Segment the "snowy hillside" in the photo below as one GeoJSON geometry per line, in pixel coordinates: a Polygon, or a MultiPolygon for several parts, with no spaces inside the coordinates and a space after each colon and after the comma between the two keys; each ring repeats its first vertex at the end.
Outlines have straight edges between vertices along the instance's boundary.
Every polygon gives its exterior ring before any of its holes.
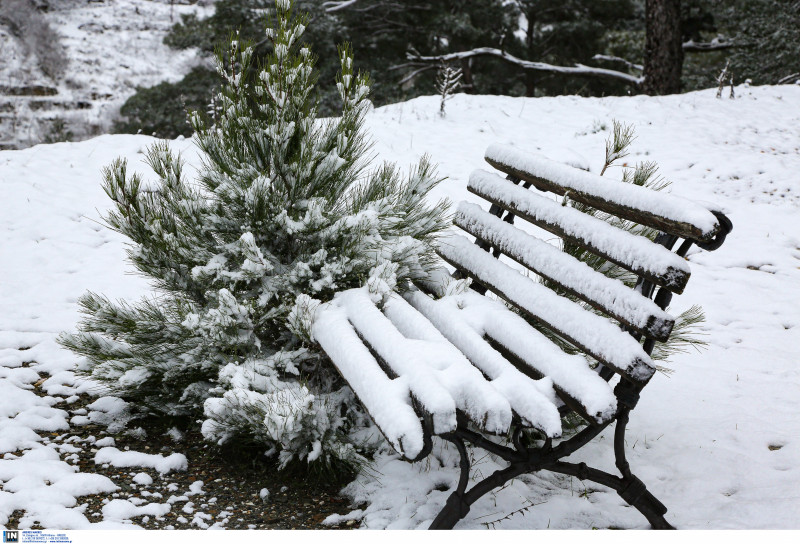
{"type": "Polygon", "coordinates": [[[177,81],[199,61],[194,50],[174,50],[163,44],[163,38],[174,23],[179,22],[182,14],[197,13],[200,17],[213,13],[213,3],[209,0],[189,4],[185,1],[153,0],[59,0],[51,3],[42,17],[59,36],[66,64],[63,68],[64,75],[54,82],[38,70],[35,60],[5,26],[0,25],[0,40],[4,53],[0,66],[0,148],[21,148],[40,142],[53,131],[56,120],[64,121],[76,140],[82,139],[106,132],[120,107],[138,86],[150,86],[165,80],[177,81]]]}
{"type": "MultiPolygon", "coordinates": [[[[377,109],[367,118],[377,156],[407,166],[428,152],[446,178],[433,197],[478,200],[465,192],[467,175],[475,168],[488,168],[481,158],[488,144],[498,142],[598,171],[612,119],[634,124],[638,135],[628,162],[656,160],[675,194],[721,206],[732,220],[735,228],[720,251],[689,254],[692,278],[685,293],[673,301],[673,314],[697,302],[705,309],[708,350],[677,355],[670,361],[671,375],[658,374],[645,391],[628,428],[629,459],[634,470],[669,509],[667,520],[679,528],[699,529],[772,528],[800,529],[800,420],[797,416],[800,386],[800,86],[737,88],[736,100],[715,100],[713,90],[668,97],[522,98],[459,95],[449,102],[445,119],[438,116],[438,98],[426,97],[377,109]]],[[[87,289],[116,297],[134,298],[148,291],[145,281],[128,273],[122,238],[97,224],[109,201],[100,186],[100,169],[120,155],[149,178],[141,152],[153,139],[121,135],[0,153],[0,409],[0,526],[16,511],[26,511],[18,525],[23,528],[37,521],[45,528],[82,528],[99,521],[110,528],[179,507],[155,496],[136,501],[110,500],[117,486],[106,477],[76,474],[67,448],[53,446],[46,435],[99,417],[99,412],[71,412],[69,397],[90,387],[77,382],[70,370],[77,360],[53,342],[59,331],[74,328],[78,316],[76,298],[87,289]],[[109,499],[100,518],[84,515],[83,496],[96,493],[109,499]],[[46,462],[49,470],[32,470],[46,462]]],[[[545,474],[521,478],[475,505],[460,528],[645,528],[646,521],[611,491],[564,477],[545,474]],[[497,520],[524,507],[530,507],[502,521],[497,520]]],[[[457,479],[456,452],[439,449],[429,461],[412,465],[386,455],[345,491],[361,508],[343,519],[358,519],[367,528],[425,528],[448,496],[438,485],[457,479]]],[[[609,432],[569,460],[593,460],[603,468],[614,467],[609,432]]],[[[197,156],[190,140],[177,140],[172,145],[196,166],[197,156]]],[[[473,470],[486,475],[498,466],[487,457],[475,459],[473,470]]],[[[76,440],[74,448],[96,447],[76,440]]],[[[105,461],[116,462],[106,449],[105,461]]]]}

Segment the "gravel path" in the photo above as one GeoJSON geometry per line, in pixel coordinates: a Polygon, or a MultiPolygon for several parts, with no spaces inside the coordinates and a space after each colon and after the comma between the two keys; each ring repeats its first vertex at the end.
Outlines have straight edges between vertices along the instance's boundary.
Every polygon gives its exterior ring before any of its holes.
{"type": "MultiPolygon", "coordinates": [[[[347,500],[337,495],[342,485],[323,484],[300,476],[280,472],[256,450],[222,448],[209,444],[198,432],[182,434],[159,420],[138,422],[136,430],[110,435],[105,427],[87,422],[88,405],[97,399],[85,394],[59,399],[58,407],[69,412],[73,424],[67,432],[40,432],[43,445],[52,447],[60,453],[63,460],[76,467],[82,473],[94,473],[110,478],[119,488],[116,492],[82,496],[76,509],[94,523],[108,517],[110,503],[117,500],[123,510],[152,503],[170,504],[170,510],[160,515],[142,513],[124,518],[148,529],[205,529],[210,527],[241,530],[286,529],[348,529],[358,527],[358,523],[350,520],[337,525],[323,525],[323,520],[333,514],[345,514],[351,510],[347,500]],[[99,449],[112,446],[120,450],[167,456],[176,453],[186,455],[188,470],[160,473],[156,469],[137,466],[122,468],[94,462],[99,449]]],[[[7,527],[18,527],[24,512],[17,510],[10,517],[7,527]]],[[[48,376],[40,373],[41,378],[33,386],[37,396],[46,396],[41,387],[48,376]]]]}

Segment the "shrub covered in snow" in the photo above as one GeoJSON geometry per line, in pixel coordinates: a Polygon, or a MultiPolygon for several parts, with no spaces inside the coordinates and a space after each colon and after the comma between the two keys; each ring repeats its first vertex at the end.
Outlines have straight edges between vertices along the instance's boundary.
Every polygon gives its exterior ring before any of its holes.
{"type": "Polygon", "coordinates": [[[341,73],[337,83],[343,107],[339,118],[316,120],[314,57],[300,42],[306,18],[293,16],[290,2],[278,1],[276,25],[266,31],[274,50],[264,66],[254,66],[251,47],[233,42],[227,54],[218,57],[218,70],[224,79],[213,120],[195,112],[190,118],[206,160],[196,182],[184,179],[181,160],[164,143],[151,146],[147,159],[160,181],[148,186],[136,175],[128,175],[125,161],[117,161],[105,170],[105,189],[116,208],[106,216],[108,226],[130,238],[129,258],[138,270],[156,282],[158,296],[134,302],[114,302],[90,291],[80,300],[85,316],[76,333],[62,335],[62,344],[87,358],[82,372],[148,412],[176,416],[205,417],[201,429],[207,439],[221,443],[235,439],[261,444],[285,466],[294,460],[350,463],[360,458],[348,435],[367,420],[351,392],[325,356],[315,349],[308,334],[316,305],[331,298],[336,291],[363,285],[391,264],[399,290],[436,264],[432,242],[445,225],[446,203],[430,206],[424,198],[438,181],[431,165],[424,158],[405,180],[389,163],[367,172],[369,146],[361,127],[369,106],[367,77],[355,73],[349,47],[340,48],[341,73]]]}

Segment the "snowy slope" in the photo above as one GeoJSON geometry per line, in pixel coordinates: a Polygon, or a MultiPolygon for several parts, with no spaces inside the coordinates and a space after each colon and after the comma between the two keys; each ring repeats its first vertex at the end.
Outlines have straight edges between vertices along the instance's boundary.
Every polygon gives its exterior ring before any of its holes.
{"type": "MultiPolygon", "coordinates": [[[[378,156],[407,166],[428,152],[447,178],[433,196],[478,201],[464,189],[471,169],[486,168],[482,154],[490,143],[510,144],[598,172],[611,119],[635,124],[638,136],[628,161],[655,160],[672,183],[673,194],[713,203],[728,212],[735,229],[718,252],[690,254],[692,278],[684,295],[675,298],[672,310],[679,313],[695,302],[705,307],[708,350],[677,355],[670,361],[672,376],[656,375],[633,414],[628,439],[631,467],[669,508],[667,519],[680,528],[800,528],[800,420],[797,416],[800,397],[800,153],[800,86],[737,88],[737,100],[716,100],[712,90],[671,97],[588,98],[562,97],[536,99],[461,95],[448,102],[447,118],[439,118],[437,97],[425,97],[375,110],[367,119],[378,156]]],[[[39,500],[56,500],[41,480],[33,493],[8,483],[30,466],[22,454],[71,471],[63,455],[42,441],[43,430],[66,427],[71,416],[60,399],[85,386],[75,382],[70,370],[76,359],[52,342],[58,331],[73,328],[78,316],[75,301],[86,288],[115,297],[133,298],[147,291],[146,281],[126,273],[123,239],[96,224],[109,203],[100,186],[100,169],[118,155],[128,157],[132,165],[146,174],[140,150],[153,140],[143,136],[102,136],[91,140],[0,153],[0,412],[0,526],[15,507],[33,509],[39,500]],[[56,376],[42,386],[51,397],[34,396],[30,386],[44,372],[56,376]]],[[[499,493],[482,498],[459,528],[645,528],[645,520],[612,492],[568,478],[545,475],[520,478],[499,493]],[[526,506],[530,508],[494,525],[490,523],[526,506]]],[[[442,483],[451,485],[457,476],[455,451],[439,449],[430,462],[410,465],[388,454],[346,491],[363,507],[351,515],[370,528],[425,528],[448,495],[435,489],[442,483]]],[[[44,527],[86,526],[89,522],[65,500],[39,515],[44,527]]],[[[573,456],[611,470],[614,464],[608,432],[604,438],[573,456]]],[[[474,469],[485,476],[498,466],[488,458],[479,456],[474,469]]],[[[196,164],[192,142],[183,139],[172,144],[196,164]]],[[[107,482],[95,481],[85,485],[107,494],[107,482]]],[[[62,487],[75,496],[81,487],[66,480],[62,487]]]]}
{"type": "Polygon", "coordinates": [[[18,41],[0,26],[0,44],[7,53],[0,61],[0,79],[4,85],[16,89],[11,96],[0,95],[0,146],[7,148],[25,147],[40,142],[51,131],[55,120],[64,121],[76,140],[81,140],[107,131],[122,104],[134,93],[137,86],[151,86],[165,80],[178,81],[199,61],[196,50],[174,50],[163,44],[163,38],[172,26],[181,20],[181,15],[193,13],[203,18],[213,13],[213,2],[207,0],[190,4],[184,1],[156,0],[59,0],[51,3],[43,18],[58,35],[67,61],[63,76],[56,82],[52,82],[38,70],[35,59],[25,55],[18,41]],[[24,89],[36,84],[54,95],[38,95],[24,89]]]}

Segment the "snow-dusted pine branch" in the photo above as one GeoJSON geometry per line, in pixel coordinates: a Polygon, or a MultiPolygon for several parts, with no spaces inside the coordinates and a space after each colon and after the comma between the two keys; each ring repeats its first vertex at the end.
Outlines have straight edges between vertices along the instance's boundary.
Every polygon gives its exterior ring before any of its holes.
{"type": "Polygon", "coordinates": [[[424,56],[413,53],[408,53],[407,58],[412,61],[433,63],[438,62],[447,62],[482,56],[488,56],[498,58],[526,70],[530,70],[581,76],[615,79],[637,87],[641,85],[644,80],[643,76],[637,76],[619,71],[576,64],[575,66],[561,66],[540,62],[523,60],[499,49],[486,47],[471,50],[431,56],[424,56]]]}
{"type": "Polygon", "coordinates": [[[643,65],[631,62],[626,59],[617,56],[600,54],[597,54],[592,57],[592,60],[601,60],[605,61],[618,62],[623,64],[630,69],[635,70],[642,72],[643,70],[643,65]]]}

